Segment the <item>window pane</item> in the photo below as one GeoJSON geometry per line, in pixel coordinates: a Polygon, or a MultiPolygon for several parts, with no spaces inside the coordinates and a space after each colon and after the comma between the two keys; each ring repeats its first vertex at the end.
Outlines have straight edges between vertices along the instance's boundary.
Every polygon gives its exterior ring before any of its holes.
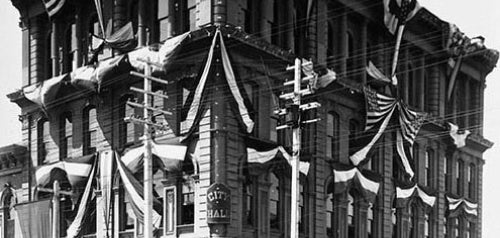
{"type": "Polygon", "coordinates": [[[158,19],[161,19],[167,17],[169,14],[169,1],[167,0],[158,0],[158,19]]]}
{"type": "Polygon", "coordinates": [[[270,174],[270,179],[271,185],[269,193],[270,195],[269,208],[270,224],[271,228],[274,228],[279,229],[279,206],[280,198],[279,181],[278,177],[273,173],[270,174]]]}
{"type": "Polygon", "coordinates": [[[172,32],[171,28],[171,24],[168,18],[166,18],[159,21],[159,41],[163,41],[167,39],[171,36],[171,32],[172,32]]]}
{"type": "Polygon", "coordinates": [[[194,192],[193,185],[191,181],[188,180],[184,182],[183,181],[182,188],[181,204],[182,208],[182,218],[181,223],[184,224],[193,224],[194,222],[194,192]]]}

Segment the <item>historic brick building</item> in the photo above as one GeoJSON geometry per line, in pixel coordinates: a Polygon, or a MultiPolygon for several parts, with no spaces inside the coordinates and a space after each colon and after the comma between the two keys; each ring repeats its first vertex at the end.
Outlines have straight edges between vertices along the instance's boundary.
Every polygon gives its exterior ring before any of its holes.
{"type": "MultiPolygon", "coordinates": [[[[282,119],[274,115],[285,80],[294,77],[285,69],[297,57],[311,59],[317,71],[333,69],[337,80],[304,99],[320,101],[322,107],[303,116],[322,120],[304,127],[301,160],[309,163],[309,171],[300,175],[300,237],[402,237],[481,238],[483,152],[493,144],[482,136],[485,78],[497,63],[498,52],[483,47],[466,53],[455,82],[449,82],[453,67],[448,64],[452,55],[448,41],[454,28],[424,8],[408,22],[401,47],[397,74],[401,99],[413,110],[427,112],[428,116],[417,137],[413,149],[414,179],[410,181],[397,161],[394,128],[389,127],[368,155],[370,160],[355,169],[349,159],[363,133],[366,113],[363,87],[368,86],[380,93],[390,93],[389,86],[370,77],[364,69],[370,61],[383,72],[389,72],[394,48],[394,36],[385,29],[383,1],[314,0],[310,1],[245,0],[229,1],[187,0],[125,0],[103,1],[101,11],[95,7],[94,1],[57,1],[62,7],[55,10],[42,0],[11,0],[20,13],[20,25],[23,36],[23,89],[7,96],[21,107],[23,141],[26,145],[31,179],[30,186],[35,192],[41,181],[36,181],[35,170],[63,161],[76,160],[96,153],[101,161],[113,150],[122,155],[141,144],[144,127],[123,121],[125,117],[143,114],[142,110],[129,106],[128,100],[143,101],[142,94],[130,90],[131,86],[142,87],[142,79],[128,72],[143,70],[138,54],[144,51],[161,53],[164,45],[173,44],[172,56],[161,61],[163,69],[152,72],[154,76],[170,81],[169,85],[153,84],[153,91],[168,95],[168,99],[155,98],[153,106],[173,112],[171,115],[155,115],[154,121],[168,124],[168,130],[156,136],[156,142],[167,144],[180,136],[187,150],[183,164],[177,170],[159,169],[154,177],[156,196],[163,205],[160,234],[166,237],[206,237],[224,230],[229,237],[290,237],[290,168],[285,150],[291,151],[291,131],[275,129],[282,119]],[[231,191],[230,221],[223,224],[207,224],[207,188],[215,182],[224,183],[231,191]],[[138,47],[117,47],[109,37],[97,56],[91,53],[97,49],[90,36],[109,36],[128,24],[132,25],[138,47]],[[353,178],[340,186],[339,173],[351,171],[353,178]],[[86,88],[77,82],[83,71],[92,74],[83,78],[92,86],[86,88]],[[233,76],[227,71],[228,59],[234,69],[233,76]],[[456,133],[448,123],[456,124],[461,129],[456,133]],[[464,137],[465,145],[460,144],[455,137],[464,137]],[[98,70],[111,64],[112,70],[98,70]]],[[[103,209],[104,188],[97,189],[95,211],[81,233],[88,237],[142,237],[142,225],[132,211],[133,205],[122,180],[114,178],[110,210],[103,209]]],[[[73,202],[63,211],[65,220],[71,224],[77,204],[73,202]]],[[[42,200],[43,193],[29,192],[29,201],[42,200]]],[[[84,185],[65,184],[74,192],[84,190],[84,185]]],[[[0,237],[14,233],[5,229],[0,237]]]]}

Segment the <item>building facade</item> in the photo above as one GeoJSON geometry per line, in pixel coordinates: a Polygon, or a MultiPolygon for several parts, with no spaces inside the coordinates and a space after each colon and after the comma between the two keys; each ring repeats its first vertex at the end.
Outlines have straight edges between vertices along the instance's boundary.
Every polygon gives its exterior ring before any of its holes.
{"type": "MultiPolygon", "coordinates": [[[[285,120],[273,112],[285,103],[277,97],[287,90],[282,84],[294,76],[285,70],[295,57],[311,59],[320,74],[328,68],[336,72],[336,80],[306,97],[304,101],[319,101],[322,106],[303,115],[307,119],[321,118],[321,121],[303,126],[301,160],[309,164],[309,170],[300,175],[299,229],[300,237],[326,237],[481,238],[483,152],[493,144],[483,137],[483,112],[485,80],[498,61],[498,51],[480,47],[456,58],[449,43],[454,27],[423,8],[407,23],[401,46],[397,72],[399,97],[410,109],[428,113],[412,148],[415,176],[410,179],[402,168],[395,147],[395,128],[390,126],[369,152],[367,162],[354,167],[348,156],[360,149],[358,142],[365,137],[366,112],[364,86],[382,94],[391,95],[390,85],[372,78],[365,69],[370,62],[384,72],[390,72],[395,37],[384,27],[384,1],[317,0],[313,1],[240,0],[234,1],[183,0],[125,0],[103,1],[99,8],[93,1],[56,1],[60,9],[40,0],[11,1],[20,13],[20,25],[23,36],[23,88],[7,96],[21,108],[22,133],[27,157],[27,201],[38,201],[50,196],[38,191],[53,184],[37,182],[37,171],[60,162],[71,162],[94,155],[96,160],[111,160],[110,153],[122,156],[140,145],[144,132],[143,126],[124,121],[125,117],[144,117],[143,110],[129,105],[126,101],[143,102],[143,95],[129,88],[143,88],[143,79],[129,73],[144,70],[141,59],[135,56],[144,50],[160,53],[170,44],[169,58],[163,56],[159,70],[153,70],[153,76],[169,81],[169,85],[153,84],[152,90],[169,98],[154,97],[153,105],[172,114],[155,114],[152,121],[169,125],[162,133],[155,133],[155,142],[166,145],[182,137],[180,144],[186,148],[183,163],[176,169],[155,169],[154,180],[155,196],[163,207],[158,211],[162,218],[157,237],[290,237],[291,168],[287,159],[292,147],[291,130],[275,130],[285,120]],[[213,224],[207,217],[207,190],[215,183],[223,183],[230,191],[229,220],[213,224]],[[111,36],[129,24],[133,31],[136,47],[116,47],[111,36]],[[341,174],[349,171],[354,177],[341,185],[341,174]],[[454,68],[449,62],[462,65],[452,81],[454,68]],[[92,36],[100,37],[105,43],[99,47],[92,36]],[[92,72],[87,78],[83,72],[92,72]]],[[[142,237],[143,229],[124,181],[114,177],[108,208],[101,201],[93,205],[95,212],[78,233],[84,237],[142,237]]],[[[61,221],[61,236],[66,236],[66,230],[74,221],[80,202],[66,199],[61,221]]],[[[85,189],[85,182],[77,185],[70,181],[61,186],[79,195],[85,189]]],[[[97,202],[105,196],[104,186],[95,190],[97,202]]],[[[1,238],[16,233],[4,228],[1,238]]],[[[3,210],[4,215],[17,206],[11,205],[3,210]]],[[[136,178],[141,181],[142,173],[137,171],[136,178]]],[[[0,179],[14,175],[4,174],[0,179]]]]}

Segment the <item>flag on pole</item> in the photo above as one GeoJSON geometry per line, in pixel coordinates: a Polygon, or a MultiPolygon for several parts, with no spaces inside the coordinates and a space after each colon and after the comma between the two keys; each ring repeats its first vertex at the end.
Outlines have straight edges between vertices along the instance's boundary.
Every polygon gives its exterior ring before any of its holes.
{"type": "Polygon", "coordinates": [[[57,14],[64,5],[66,1],[64,0],[43,0],[43,3],[49,17],[50,18],[57,14]]]}

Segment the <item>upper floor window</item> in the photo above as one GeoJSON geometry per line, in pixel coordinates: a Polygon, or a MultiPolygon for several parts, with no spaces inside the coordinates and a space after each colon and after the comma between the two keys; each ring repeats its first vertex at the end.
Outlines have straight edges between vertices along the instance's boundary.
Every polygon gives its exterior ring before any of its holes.
{"type": "Polygon", "coordinates": [[[67,112],[61,115],[59,123],[59,144],[60,160],[67,158],[72,156],[71,151],[72,153],[73,137],[72,139],[73,134],[72,129],[72,117],[71,113],[67,112]]]}
{"type": "Polygon", "coordinates": [[[327,134],[326,141],[326,156],[335,160],[338,160],[339,152],[339,137],[339,118],[337,114],[333,112],[329,112],[327,115],[326,136],[327,134]]]}
{"type": "Polygon", "coordinates": [[[367,232],[368,238],[370,238],[374,237],[373,230],[374,224],[374,220],[373,207],[374,206],[370,205],[367,211],[367,232]]]}
{"type": "Polygon", "coordinates": [[[354,211],[354,197],[350,194],[348,194],[348,202],[347,217],[348,233],[348,237],[354,237],[355,233],[355,227],[354,220],[355,222],[354,211]]]}
{"type": "Polygon", "coordinates": [[[476,167],[474,164],[470,164],[469,166],[468,173],[468,180],[469,194],[469,198],[473,200],[477,199],[476,198],[476,167]]]}
{"type": "Polygon", "coordinates": [[[184,0],[184,6],[183,10],[184,20],[184,32],[191,31],[196,29],[196,0],[184,0]]]}
{"type": "Polygon", "coordinates": [[[171,1],[167,0],[157,0],[157,14],[156,23],[158,30],[158,37],[160,42],[161,42],[167,39],[173,35],[173,29],[171,9],[171,1]]]}
{"type": "Polygon", "coordinates": [[[359,149],[357,144],[356,143],[356,142],[358,138],[358,134],[360,130],[359,128],[359,124],[356,120],[352,119],[350,120],[349,121],[349,154],[353,154],[354,153],[359,149]]]}
{"type": "MultiPolygon", "coordinates": [[[[45,58],[44,60],[45,64],[45,78],[48,79],[53,77],[54,76],[52,70],[53,66],[52,65],[52,56],[51,58],[52,52],[52,44],[51,31],[49,31],[46,37],[45,44],[44,54],[45,58]]],[[[42,80],[44,79],[39,79],[42,80]]]]}
{"type": "Polygon", "coordinates": [[[194,181],[187,176],[184,176],[181,187],[181,217],[180,224],[194,224],[194,181]]]}
{"type": "Polygon", "coordinates": [[[445,183],[445,190],[450,190],[451,188],[451,183],[452,175],[451,175],[453,170],[452,167],[452,158],[450,157],[446,157],[444,160],[444,165],[445,183]]]}
{"type": "Polygon", "coordinates": [[[428,238],[430,237],[429,233],[430,229],[430,225],[429,214],[425,214],[424,217],[424,238],[428,238]]]}
{"type": "Polygon", "coordinates": [[[299,213],[299,220],[298,218],[299,224],[299,232],[304,234],[306,226],[305,221],[306,208],[305,205],[305,186],[304,184],[305,182],[302,178],[299,185],[299,207],[298,211],[299,213]]]}
{"type": "Polygon", "coordinates": [[[37,159],[38,165],[40,165],[44,164],[47,154],[47,146],[50,139],[50,129],[48,120],[44,119],[42,119],[38,121],[37,130],[37,159]]]}
{"type": "Polygon", "coordinates": [[[462,183],[464,180],[464,161],[461,159],[459,159],[457,165],[456,177],[457,189],[457,195],[463,195],[463,183],[462,183]]]}
{"type": "Polygon", "coordinates": [[[270,227],[273,229],[280,229],[281,225],[280,226],[281,221],[280,216],[281,216],[280,212],[280,208],[281,204],[280,203],[281,189],[280,180],[278,176],[273,172],[272,171],[269,175],[270,183],[271,184],[269,192],[269,207],[270,227]]]}
{"type": "Polygon", "coordinates": [[[64,44],[62,48],[62,58],[63,66],[62,64],[63,73],[67,73],[72,71],[73,69],[73,49],[74,51],[73,46],[77,42],[73,42],[73,36],[75,33],[76,26],[74,22],[70,22],[67,27],[64,37],[64,44]]]}
{"type": "Polygon", "coordinates": [[[252,226],[254,225],[254,214],[256,210],[254,206],[254,193],[255,187],[254,182],[252,178],[248,178],[245,182],[242,189],[243,189],[243,209],[244,207],[243,216],[243,220],[244,224],[252,226]]]}
{"type": "Polygon", "coordinates": [[[425,172],[424,176],[425,182],[424,184],[427,186],[432,187],[433,183],[433,172],[432,174],[434,159],[434,151],[430,148],[429,147],[426,151],[424,161],[425,159],[425,172]]]}
{"type": "Polygon", "coordinates": [[[95,107],[92,106],[86,107],[83,112],[83,154],[86,155],[90,154],[95,153],[97,149],[98,139],[97,135],[99,130],[99,127],[97,119],[96,111],[95,107]]]}
{"type": "Polygon", "coordinates": [[[333,187],[334,185],[332,181],[327,187],[326,209],[326,232],[328,237],[333,237],[335,231],[334,216],[334,198],[333,187]]]}

